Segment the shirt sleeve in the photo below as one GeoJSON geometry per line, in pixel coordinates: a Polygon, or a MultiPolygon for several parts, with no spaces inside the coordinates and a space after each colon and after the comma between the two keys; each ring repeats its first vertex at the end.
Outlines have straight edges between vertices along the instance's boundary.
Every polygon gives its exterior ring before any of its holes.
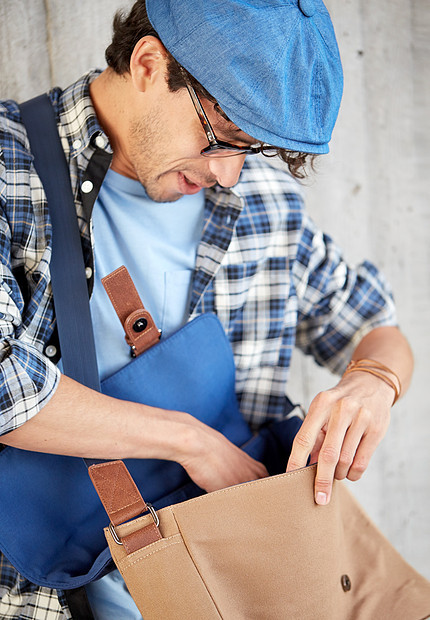
{"type": "Polygon", "coordinates": [[[294,271],[296,279],[295,283],[298,300],[298,320],[296,344],[304,353],[312,355],[318,364],[328,367],[333,372],[341,374],[345,369],[355,348],[365,335],[377,326],[397,326],[396,315],[392,293],[389,285],[382,273],[370,262],[366,260],[354,268],[347,265],[339,249],[329,236],[322,233],[309,218],[305,216],[303,222],[294,271]]]}
{"type": "MultiPolygon", "coordinates": [[[[35,225],[35,220],[29,196],[28,175],[14,179],[15,194],[9,197],[7,178],[13,173],[5,167],[4,160],[0,156],[0,436],[19,427],[39,412],[52,396],[58,384],[60,373],[56,367],[43,353],[44,346],[53,330],[53,311],[49,283],[49,261],[50,249],[39,239],[43,224],[35,225]]],[[[15,146],[2,139],[2,149],[11,149],[15,146]]]]}

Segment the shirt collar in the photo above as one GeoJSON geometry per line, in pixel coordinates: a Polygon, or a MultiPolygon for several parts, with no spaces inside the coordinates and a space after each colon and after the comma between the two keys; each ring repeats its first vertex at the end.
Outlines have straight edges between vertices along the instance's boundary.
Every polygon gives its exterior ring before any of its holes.
{"type": "MultiPolygon", "coordinates": [[[[90,146],[95,146],[104,150],[112,156],[113,152],[108,139],[97,118],[90,95],[89,86],[103,71],[99,69],[93,69],[84,74],[81,78],[63,91],[58,88],[53,89],[50,94],[51,99],[56,107],[60,123],[60,129],[63,140],[63,147],[65,147],[64,140],[67,141],[69,154],[72,159],[76,157],[90,146]]],[[[239,190],[240,182],[233,188],[224,188],[217,185],[206,190],[205,195],[211,202],[224,206],[228,204],[239,213],[243,207],[243,199],[239,190]]]]}
{"type": "Polygon", "coordinates": [[[94,145],[105,150],[109,153],[113,153],[108,138],[99,123],[90,96],[89,87],[92,81],[100,75],[101,70],[90,70],[82,78],[63,91],[55,88],[50,94],[51,98],[57,107],[64,146],[64,139],[67,140],[70,157],[74,158],[90,145],[94,145]]]}

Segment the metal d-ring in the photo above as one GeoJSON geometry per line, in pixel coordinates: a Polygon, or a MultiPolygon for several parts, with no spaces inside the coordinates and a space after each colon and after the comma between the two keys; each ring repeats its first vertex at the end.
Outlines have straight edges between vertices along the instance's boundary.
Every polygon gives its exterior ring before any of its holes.
{"type": "Polygon", "coordinates": [[[123,544],[120,540],[116,532],[115,528],[111,522],[110,521],[108,528],[109,532],[110,532],[115,543],[122,546],[123,544]]]}
{"type": "MultiPolygon", "coordinates": [[[[147,502],[146,503],[147,508],[153,519],[156,527],[158,527],[160,522],[156,511],[151,503],[147,502]]],[[[117,534],[114,525],[110,521],[108,528],[108,529],[111,534],[114,541],[119,545],[123,545],[123,544],[117,534]]]]}
{"type": "Polygon", "coordinates": [[[160,522],[159,519],[158,515],[155,509],[151,503],[147,502],[146,501],[146,505],[153,519],[156,526],[157,527],[158,527],[160,522]]]}

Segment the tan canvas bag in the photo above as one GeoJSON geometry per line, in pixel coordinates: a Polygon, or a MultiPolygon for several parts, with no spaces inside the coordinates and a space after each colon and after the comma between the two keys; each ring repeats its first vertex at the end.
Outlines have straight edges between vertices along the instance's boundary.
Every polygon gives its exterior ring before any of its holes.
{"type": "Polygon", "coordinates": [[[336,480],[329,506],[317,506],[312,498],[316,466],[235,486],[148,513],[148,509],[123,463],[115,461],[91,466],[90,475],[112,522],[105,532],[112,556],[145,620],[340,620],[421,620],[430,616],[430,583],[407,564],[369,519],[344,485],[336,480]]]}

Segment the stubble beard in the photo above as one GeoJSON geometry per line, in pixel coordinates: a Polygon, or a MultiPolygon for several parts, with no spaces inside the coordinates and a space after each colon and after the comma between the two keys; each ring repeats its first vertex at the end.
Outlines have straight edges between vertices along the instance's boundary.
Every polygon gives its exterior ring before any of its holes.
{"type": "MultiPolygon", "coordinates": [[[[163,180],[170,173],[174,179],[175,170],[163,169],[163,163],[167,160],[172,149],[167,137],[159,112],[155,109],[146,120],[139,119],[131,122],[129,131],[130,157],[137,178],[144,188],[149,198],[155,202],[174,202],[184,195],[176,189],[169,189],[168,182],[163,187],[163,180]]],[[[194,181],[206,187],[215,185],[216,179],[211,175],[205,174],[197,164],[191,168],[188,164],[187,169],[194,181]]]]}
{"type": "Polygon", "coordinates": [[[157,167],[159,168],[163,161],[163,138],[162,123],[160,118],[156,111],[151,114],[151,118],[135,120],[131,122],[129,132],[130,158],[137,178],[144,188],[149,198],[155,202],[173,202],[181,196],[173,197],[166,197],[166,193],[161,184],[161,179],[163,172],[157,174],[157,167]]]}

